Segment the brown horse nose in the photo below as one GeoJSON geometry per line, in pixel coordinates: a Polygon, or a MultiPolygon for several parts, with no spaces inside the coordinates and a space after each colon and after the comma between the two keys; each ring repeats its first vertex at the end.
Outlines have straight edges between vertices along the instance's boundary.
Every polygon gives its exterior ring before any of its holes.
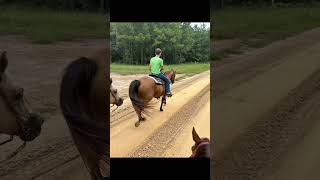
{"type": "Polygon", "coordinates": [[[117,106],[121,106],[123,103],[123,98],[120,97],[117,103],[117,106]]]}

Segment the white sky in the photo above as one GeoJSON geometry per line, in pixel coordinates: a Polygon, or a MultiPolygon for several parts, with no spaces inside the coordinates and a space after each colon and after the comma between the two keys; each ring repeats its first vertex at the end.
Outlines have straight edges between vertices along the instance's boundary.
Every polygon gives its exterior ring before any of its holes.
{"type": "Polygon", "coordinates": [[[204,23],[207,28],[210,28],[210,22],[193,22],[189,25],[194,26],[196,26],[194,25],[200,26],[204,23]]]}

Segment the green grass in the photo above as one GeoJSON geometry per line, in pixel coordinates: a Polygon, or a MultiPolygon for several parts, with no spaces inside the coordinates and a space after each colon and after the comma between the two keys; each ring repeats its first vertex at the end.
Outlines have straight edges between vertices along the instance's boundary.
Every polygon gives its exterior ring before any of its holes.
{"type": "Polygon", "coordinates": [[[241,39],[243,43],[251,47],[262,47],[274,41],[283,39],[313,28],[320,27],[320,6],[309,7],[290,7],[284,8],[274,7],[276,8],[268,7],[263,7],[259,8],[255,7],[236,7],[219,10],[214,12],[212,20],[214,21],[212,28],[213,32],[212,36],[214,40],[225,39],[241,39]]]}
{"type": "Polygon", "coordinates": [[[77,39],[92,38],[105,38],[107,34],[106,30],[107,24],[107,18],[103,14],[93,13],[77,12],[55,11],[44,9],[29,8],[25,8],[10,6],[2,6],[0,9],[0,35],[22,35],[26,37],[34,42],[39,43],[51,43],[57,41],[68,41],[77,39]]]}
{"type": "MultiPolygon", "coordinates": [[[[165,65],[164,67],[166,71],[173,69],[175,69],[179,75],[180,74],[193,75],[201,72],[206,71],[210,69],[210,64],[208,63],[204,64],[183,64],[169,65],[165,65]]],[[[110,65],[110,68],[111,72],[116,73],[123,74],[121,75],[138,74],[147,74],[149,73],[149,69],[148,65],[134,65],[118,64],[114,64],[114,63],[110,65]]]]}

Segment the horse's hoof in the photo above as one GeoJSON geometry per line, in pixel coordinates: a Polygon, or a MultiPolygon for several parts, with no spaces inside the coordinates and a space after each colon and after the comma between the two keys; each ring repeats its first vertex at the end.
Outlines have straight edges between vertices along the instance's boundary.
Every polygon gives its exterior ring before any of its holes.
{"type": "Polygon", "coordinates": [[[140,123],[139,121],[135,123],[135,127],[137,127],[141,124],[140,123]]]}
{"type": "Polygon", "coordinates": [[[142,117],[140,121],[144,121],[147,120],[143,117],[143,119],[142,117]]]}
{"type": "Polygon", "coordinates": [[[163,109],[160,109],[160,111],[163,111],[163,109]]]}

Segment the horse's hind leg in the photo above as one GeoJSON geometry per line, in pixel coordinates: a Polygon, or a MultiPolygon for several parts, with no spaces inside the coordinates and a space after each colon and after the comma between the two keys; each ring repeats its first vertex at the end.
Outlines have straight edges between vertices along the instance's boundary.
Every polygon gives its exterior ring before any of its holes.
{"type": "Polygon", "coordinates": [[[135,124],[135,127],[138,127],[140,125],[140,121],[145,121],[145,119],[146,118],[142,117],[141,113],[141,109],[137,107],[134,106],[135,111],[137,114],[139,119],[138,120],[135,124]]]}
{"type": "Polygon", "coordinates": [[[162,109],[164,103],[165,105],[166,103],[166,98],[164,97],[162,97],[160,109],[160,111],[163,111],[163,107],[162,109]]]}

